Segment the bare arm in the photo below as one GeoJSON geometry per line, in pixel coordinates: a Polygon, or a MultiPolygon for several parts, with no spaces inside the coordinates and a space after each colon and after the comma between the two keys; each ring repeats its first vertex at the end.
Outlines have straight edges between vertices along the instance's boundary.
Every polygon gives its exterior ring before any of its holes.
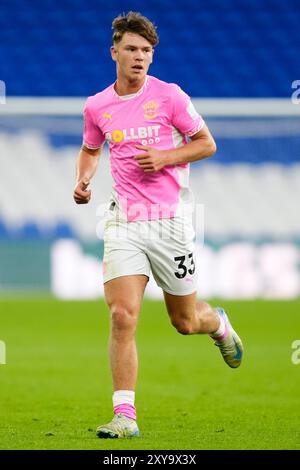
{"type": "Polygon", "coordinates": [[[191,137],[192,142],[189,143],[181,147],[168,151],[167,159],[168,161],[167,165],[173,165],[187,163],[195,161],[204,159],[211,156],[215,153],[217,148],[214,140],[207,126],[205,124],[202,129],[197,133],[191,137]]]}
{"type": "Polygon", "coordinates": [[[88,203],[91,197],[91,190],[87,189],[91,179],[95,174],[97,169],[101,151],[101,149],[97,149],[95,150],[89,149],[83,145],[80,150],[79,155],[77,160],[76,175],[76,184],[74,189],[73,198],[77,204],[84,204],[88,203]]]}
{"type": "Polygon", "coordinates": [[[202,129],[191,138],[191,142],[179,148],[167,150],[158,150],[148,146],[136,145],[136,148],[146,151],[143,154],[139,154],[134,157],[145,172],[153,172],[158,171],[165,166],[187,163],[203,159],[213,155],[216,151],[216,144],[207,126],[205,124],[202,129]]]}

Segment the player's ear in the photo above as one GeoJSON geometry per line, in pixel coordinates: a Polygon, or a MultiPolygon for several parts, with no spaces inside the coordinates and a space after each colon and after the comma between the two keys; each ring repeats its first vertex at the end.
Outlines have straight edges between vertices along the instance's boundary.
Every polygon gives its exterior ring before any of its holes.
{"type": "Polygon", "coordinates": [[[114,45],[110,47],[111,56],[113,61],[116,61],[117,55],[117,51],[114,45]]]}
{"type": "Polygon", "coordinates": [[[156,49],[152,48],[152,53],[151,62],[150,63],[154,62],[153,61],[153,58],[155,50],[156,49]]]}

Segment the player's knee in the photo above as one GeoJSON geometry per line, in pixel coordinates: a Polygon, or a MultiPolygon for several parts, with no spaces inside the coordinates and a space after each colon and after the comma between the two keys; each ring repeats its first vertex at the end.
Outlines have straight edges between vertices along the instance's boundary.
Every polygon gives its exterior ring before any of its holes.
{"type": "Polygon", "coordinates": [[[136,327],[137,321],[137,316],[136,312],[132,308],[120,305],[115,305],[111,307],[111,314],[112,324],[113,330],[122,331],[134,331],[136,327]]]}
{"type": "Polygon", "coordinates": [[[190,320],[188,319],[172,319],[172,323],[175,328],[176,328],[177,332],[183,335],[189,335],[193,333],[193,326],[190,320]]]}

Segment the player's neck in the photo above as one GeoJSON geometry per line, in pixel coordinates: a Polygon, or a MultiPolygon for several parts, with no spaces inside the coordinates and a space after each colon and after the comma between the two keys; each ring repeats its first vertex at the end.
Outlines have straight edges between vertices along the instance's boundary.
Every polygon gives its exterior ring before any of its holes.
{"type": "Polygon", "coordinates": [[[133,94],[138,92],[143,86],[146,80],[145,76],[142,80],[138,80],[130,81],[126,79],[118,77],[115,83],[114,88],[116,92],[119,96],[123,96],[133,94]]]}

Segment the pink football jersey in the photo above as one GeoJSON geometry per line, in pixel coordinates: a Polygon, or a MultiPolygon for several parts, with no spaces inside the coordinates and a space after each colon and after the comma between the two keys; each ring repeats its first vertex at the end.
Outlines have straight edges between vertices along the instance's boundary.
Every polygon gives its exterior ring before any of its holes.
{"type": "Polygon", "coordinates": [[[176,148],[187,143],[187,137],[195,134],[205,125],[202,118],[196,111],[189,97],[175,84],[170,84],[148,75],[144,85],[136,94],[125,96],[120,96],[114,91],[114,83],[101,92],[88,98],[84,110],[84,129],[83,142],[86,147],[93,149],[100,148],[105,141],[109,143],[111,166],[111,170],[114,181],[113,199],[129,221],[140,220],[149,220],[161,218],[171,218],[179,215],[183,205],[189,202],[191,197],[189,186],[189,164],[182,164],[174,166],[167,166],[155,173],[145,173],[133,157],[144,152],[135,148],[136,144],[146,145],[161,150],[176,148]]]}

